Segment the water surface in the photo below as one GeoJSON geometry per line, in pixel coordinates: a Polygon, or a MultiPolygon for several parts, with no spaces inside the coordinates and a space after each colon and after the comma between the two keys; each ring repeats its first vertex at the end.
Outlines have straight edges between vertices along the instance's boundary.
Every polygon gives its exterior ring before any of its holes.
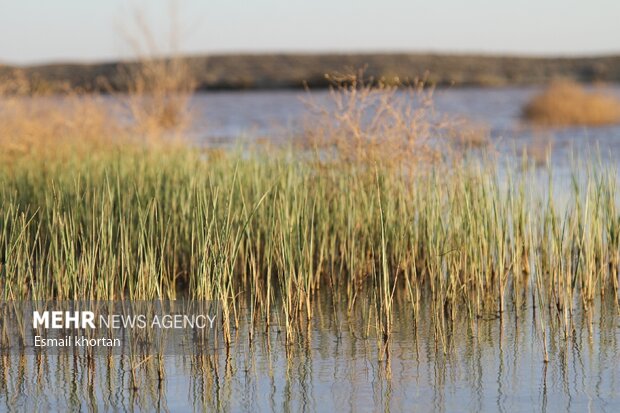
{"type": "Polygon", "coordinates": [[[14,411],[119,410],[208,411],[362,411],[511,411],[618,411],[620,407],[620,330],[617,308],[609,303],[599,306],[588,312],[576,311],[567,337],[562,326],[546,325],[549,361],[544,361],[540,320],[541,310],[526,302],[517,310],[513,306],[501,318],[494,315],[474,319],[462,318],[447,324],[443,339],[437,340],[429,307],[423,303],[416,318],[408,304],[399,301],[392,339],[386,350],[368,328],[368,303],[361,302],[353,313],[347,316],[345,309],[333,310],[324,299],[305,331],[287,345],[281,326],[277,320],[267,329],[255,327],[253,340],[249,340],[249,324],[243,322],[230,348],[222,346],[217,353],[203,357],[167,356],[163,359],[165,378],[160,381],[156,362],[151,359],[137,368],[138,386],[134,389],[128,357],[118,356],[88,358],[84,355],[66,356],[32,356],[4,355],[0,361],[0,406],[14,411]]]}
{"type": "MultiPolygon", "coordinates": [[[[313,318],[292,343],[286,341],[281,320],[275,319],[270,326],[242,323],[230,348],[220,347],[216,353],[197,358],[177,355],[163,357],[163,369],[152,359],[133,369],[127,356],[42,356],[3,354],[0,361],[0,411],[46,411],[86,410],[107,411],[140,410],[183,411],[392,411],[620,411],[620,327],[617,306],[600,303],[587,313],[577,303],[568,330],[549,309],[539,309],[529,299],[517,308],[511,305],[501,317],[461,318],[446,326],[444,335],[438,340],[429,303],[423,300],[417,316],[403,297],[397,310],[393,336],[386,350],[375,335],[363,300],[351,315],[338,305],[338,299],[327,297],[319,303],[313,318]],[[543,339],[549,348],[549,362],[544,362],[543,339]],[[539,322],[544,313],[545,327],[539,322]]],[[[620,126],[534,129],[520,120],[520,107],[540,89],[531,87],[495,89],[452,89],[436,91],[436,110],[488,124],[493,145],[507,157],[524,148],[551,143],[553,148],[551,167],[555,175],[570,176],[572,156],[598,153],[613,167],[620,158],[620,126]]],[[[273,92],[225,92],[198,94],[190,104],[196,116],[190,135],[198,143],[232,145],[238,139],[294,139],[307,114],[303,91],[281,91],[273,92]]],[[[326,92],[314,92],[316,100],[326,99],[326,92]]],[[[609,90],[620,97],[619,86],[609,90]]]]}

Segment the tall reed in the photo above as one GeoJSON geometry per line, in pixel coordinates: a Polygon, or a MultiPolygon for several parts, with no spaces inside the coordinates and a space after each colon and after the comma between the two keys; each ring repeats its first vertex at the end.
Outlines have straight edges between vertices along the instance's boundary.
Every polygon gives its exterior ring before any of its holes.
{"type": "MultiPolygon", "coordinates": [[[[333,299],[345,300],[352,312],[360,297],[369,297],[376,305],[379,335],[387,339],[393,320],[395,291],[406,292],[412,312],[426,296],[436,310],[439,341],[447,323],[461,315],[472,318],[498,316],[511,304],[518,307],[528,289],[535,289],[546,304],[568,323],[577,304],[587,308],[598,295],[617,294],[620,221],[615,173],[593,169],[558,206],[550,178],[548,194],[525,194],[525,188],[533,185],[527,171],[515,171],[508,181],[500,181],[495,171],[476,160],[446,171],[410,176],[352,165],[327,168],[311,159],[304,160],[289,150],[220,153],[184,148],[162,150],[142,148],[54,160],[33,156],[0,166],[0,265],[2,298],[115,299],[175,298],[181,295],[222,300],[224,317],[233,330],[246,310],[251,309],[255,320],[283,319],[288,339],[293,341],[304,321],[313,317],[313,304],[323,289],[333,299]]],[[[226,329],[226,339],[231,340],[232,330],[226,329]]]]}

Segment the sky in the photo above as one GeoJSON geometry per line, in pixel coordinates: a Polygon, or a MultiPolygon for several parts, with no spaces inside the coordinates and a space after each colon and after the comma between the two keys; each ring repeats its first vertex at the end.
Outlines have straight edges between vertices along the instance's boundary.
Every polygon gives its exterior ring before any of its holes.
{"type": "Polygon", "coordinates": [[[184,53],[341,52],[395,52],[494,53],[528,55],[594,55],[620,52],[620,0],[285,0],[0,0],[0,63],[27,64],[74,61],[79,62],[94,62],[135,57],[137,53],[180,51],[184,53]],[[136,12],[150,28],[156,47],[142,42],[137,47],[135,39],[145,39],[144,30],[136,30],[136,12]],[[172,20],[179,23],[173,31],[179,39],[171,48],[169,35],[172,20]]]}

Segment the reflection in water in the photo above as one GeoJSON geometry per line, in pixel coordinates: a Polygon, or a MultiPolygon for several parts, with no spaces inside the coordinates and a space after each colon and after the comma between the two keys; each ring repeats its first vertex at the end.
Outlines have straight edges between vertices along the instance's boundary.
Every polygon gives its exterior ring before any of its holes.
{"type": "MultiPolygon", "coordinates": [[[[292,343],[287,344],[283,325],[276,318],[282,311],[274,311],[274,323],[267,327],[241,323],[230,348],[219,348],[217,353],[199,356],[168,356],[137,360],[124,356],[51,355],[41,356],[0,353],[0,410],[36,411],[81,409],[106,411],[131,410],[332,411],[501,411],[620,410],[619,325],[617,304],[600,303],[589,311],[574,310],[568,323],[559,319],[560,312],[534,306],[526,287],[523,296],[514,295],[514,302],[501,317],[457,318],[438,331],[432,303],[425,300],[413,307],[398,293],[392,337],[385,348],[376,337],[371,305],[361,302],[349,313],[335,294],[332,300],[327,297],[312,311],[314,317],[292,343]],[[550,357],[546,364],[544,348],[550,357]]],[[[277,136],[274,123],[290,134],[304,109],[297,92],[202,94],[194,99],[194,108],[198,113],[197,140],[217,136],[228,138],[255,131],[257,136],[277,136]]],[[[437,93],[437,108],[489,122],[496,145],[507,150],[536,138],[530,130],[516,128],[519,107],[536,90],[524,89],[483,91],[468,89],[437,93]]],[[[571,143],[578,149],[599,147],[615,163],[620,156],[620,127],[554,130],[554,171],[563,166],[571,143]]]]}
{"type": "Polygon", "coordinates": [[[408,411],[413,409],[442,411],[593,410],[620,408],[618,356],[620,335],[617,308],[612,302],[601,305],[589,312],[574,312],[569,335],[565,338],[563,325],[552,313],[536,308],[527,302],[498,318],[458,319],[447,325],[443,338],[436,336],[430,306],[421,305],[419,317],[415,318],[401,296],[392,339],[385,350],[369,331],[369,306],[362,303],[348,317],[346,311],[325,300],[315,311],[316,315],[293,344],[285,345],[285,335],[276,323],[267,329],[256,328],[251,342],[246,323],[235,335],[235,342],[229,349],[221,348],[213,355],[152,357],[134,361],[125,356],[48,355],[44,356],[4,354],[0,360],[0,405],[10,410],[42,411],[75,409],[109,411],[122,410],[158,410],[309,411],[408,411]],[[546,318],[546,335],[542,335],[538,319],[543,314],[546,318]],[[549,362],[544,363],[543,336],[547,339],[549,362]]]}

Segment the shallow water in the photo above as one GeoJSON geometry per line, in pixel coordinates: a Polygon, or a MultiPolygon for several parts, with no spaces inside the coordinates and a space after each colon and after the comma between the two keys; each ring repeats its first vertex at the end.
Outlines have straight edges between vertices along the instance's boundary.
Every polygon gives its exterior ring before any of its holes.
{"type": "MultiPolygon", "coordinates": [[[[199,358],[187,356],[164,356],[164,380],[159,380],[157,363],[152,359],[133,370],[127,357],[46,356],[3,354],[0,358],[0,410],[17,411],[118,410],[207,411],[470,411],[620,411],[620,323],[617,307],[606,304],[584,313],[577,302],[568,334],[552,311],[537,308],[529,301],[517,311],[511,306],[500,319],[494,315],[471,320],[464,318],[446,326],[446,334],[437,339],[431,308],[424,300],[416,317],[402,298],[387,352],[373,334],[365,302],[349,316],[338,305],[326,300],[315,309],[314,317],[294,343],[287,345],[281,319],[268,327],[253,327],[254,336],[250,342],[248,323],[242,323],[230,349],[222,347],[215,354],[199,358]],[[543,338],[549,349],[549,363],[544,363],[543,338]],[[137,376],[137,389],[133,389],[132,370],[137,376]],[[545,314],[544,332],[540,322],[541,314],[545,314]]],[[[583,155],[596,150],[614,167],[620,157],[620,126],[534,130],[519,120],[520,106],[538,91],[537,87],[500,89],[460,89],[436,91],[436,110],[488,123],[494,144],[505,156],[540,141],[553,141],[552,169],[555,177],[569,177],[572,154],[583,155]]],[[[302,124],[306,111],[300,91],[230,92],[200,94],[191,101],[197,120],[190,133],[198,143],[232,144],[239,136],[249,139],[289,139],[302,124]]],[[[326,99],[326,92],[315,92],[316,99],[326,99]]],[[[620,97],[620,86],[610,90],[620,97]]]]}
{"type": "Polygon", "coordinates": [[[123,410],[201,411],[418,411],[618,411],[620,407],[620,328],[617,307],[607,303],[588,312],[575,311],[568,336],[561,325],[545,324],[550,362],[544,363],[540,317],[542,311],[527,303],[516,312],[513,306],[501,318],[494,315],[471,320],[463,317],[447,324],[444,337],[436,341],[430,306],[422,304],[416,319],[409,305],[400,302],[392,338],[386,351],[377,341],[368,323],[368,303],[363,303],[349,316],[324,302],[315,309],[315,316],[292,345],[286,345],[281,327],[276,320],[269,329],[255,328],[253,341],[249,340],[247,323],[241,325],[230,348],[221,347],[217,353],[200,358],[180,356],[164,356],[165,378],[159,381],[157,366],[153,359],[137,368],[138,384],[134,391],[128,358],[120,356],[87,358],[80,356],[3,356],[0,362],[0,406],[9,411],[84,410],[112,411],[123,410]]]}
{"type": "MultiPolygon", "coordinates": [[[[504,180],[507,173],[520,173],[522,156],[525,151],[533,161],[534,169],[527,172],[534,176],[538,193],[543,195],[548,192],[549,173],[553,178],[553,194],[562,203],[571,192],[573,180],[578,172],[577,182],[585,183],[589,166],[601,166],[615,175],[620,183],[620,125],[592,126],[579,126],[548,128],[533,127],[521,118],[521,110],[529,100],[542,91],[542,87],[528,86],[526,87],[437,89],[433,95],[433,107],[438,116],[468,120],[477,125],[488,127],[490,144],[485,150],[498,160],[497,170],[500,181],[504,180]],[[548,163],[543,159],[550,148],[548,163]]],[[[294,140],[312,118],[312,106],[309,101],[321,107],[329,107],[331,100],[327,91],[234,91],[199,93],[191,100],[190,109],[194,118],[192,127],[189,132],[192,139],[199,144],[233,147],[238,141],[274,141],[279,143],[294,140]]],[[[609,85],[600,89],[603,93],[620,98],[620,85],[609,85]]]]}
{"type": "MultiPolygon", "coordinates": [[[[524,147],[535,145],[544,146],[551,143],[554,153],[553,164],[568,162],[571,154],[587,151],[597,151],[616,159],[620,158],[620,125],[592,127],[534,128],[521,120],[520,116],[522,107],[534,96],[542,90],[538,87],[512,87],[495,89],[483,88],[440,89],[434,92],[434,108],[439,115],[464,117],[472,121],[481,123],[489,127],[492,141],[495,147],[506,152],[519,152],[524,147]]],[[[199,93],[192,99],[191,109],[195,117],[195,124],[192,130],[192,137],[199,142],[229,142],[240,137],[248,139],[290,139],[308,118],[309,108],[307,102],[311,100],[322,106],[328,105],[329,97],[327,91],[315,91],[311,93],[296,91],[240,91],[199,93]]],[[[606,93],[620,98],[620,85],[603,88],[606,93]]]]}

